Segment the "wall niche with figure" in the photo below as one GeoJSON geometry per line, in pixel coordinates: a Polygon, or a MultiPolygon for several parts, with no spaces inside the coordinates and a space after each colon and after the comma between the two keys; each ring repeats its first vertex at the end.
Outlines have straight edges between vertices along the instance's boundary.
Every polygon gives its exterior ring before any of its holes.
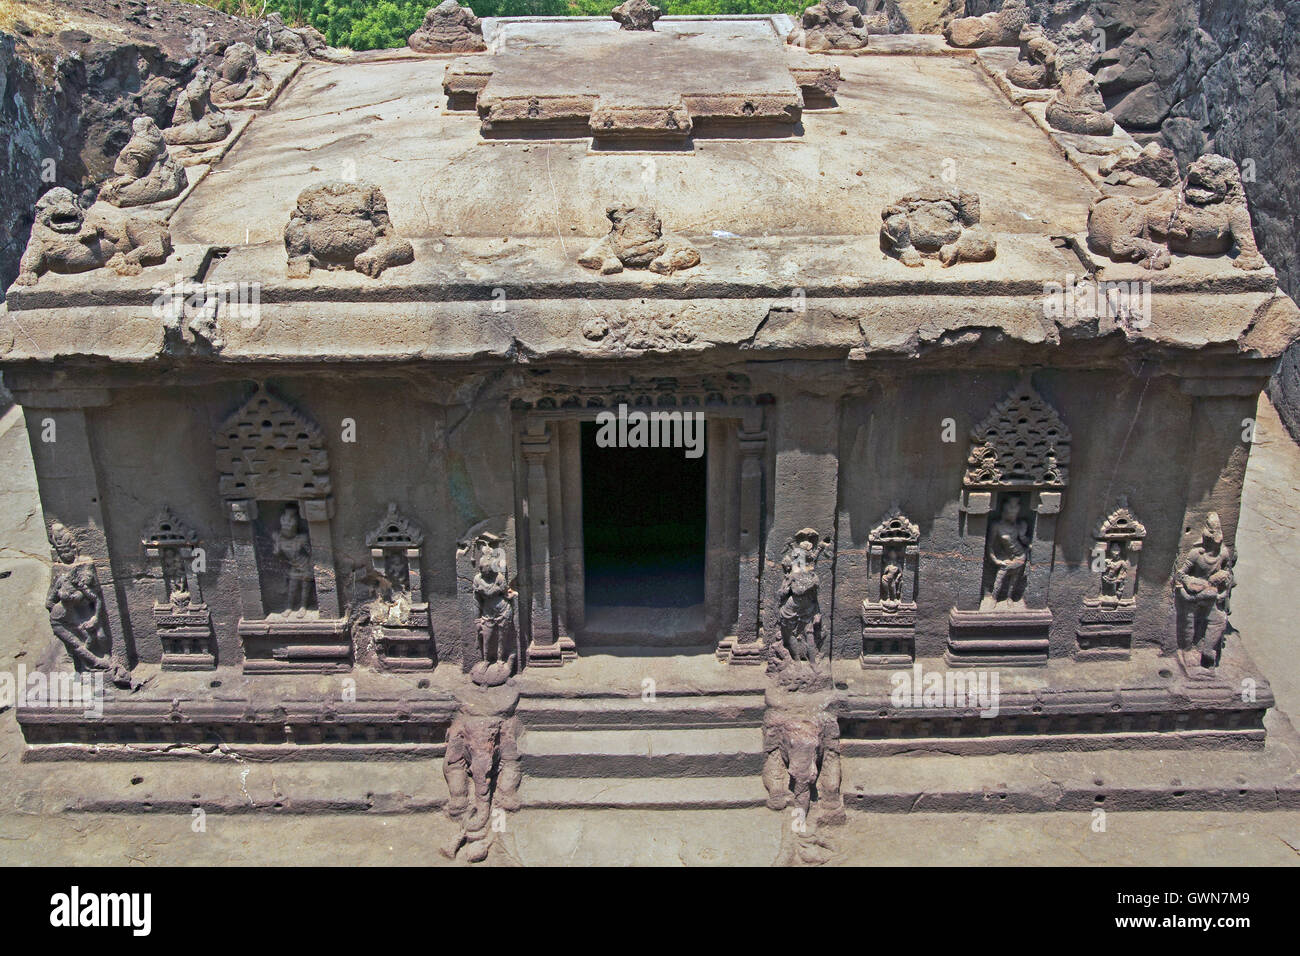
{"type": "Polygon", "coordinates": [[[352,644],[348,619],[341,609],[337,590],[332,523],[334,508],[324,436],[317,424],[260,385],[251,397],[221,425],[215,438],[220,492],[226,503],[239,582],[241,613],[238,630],[244,649],[244,670],[249,673],[290,671],[329,672],[351,668],[352,644]]]}
{"type": "Polygon", "coordinates": [[[1071,436],[1059,414],[1040,396],[1027,375],[973,430],[961,496],[963,531],[960,544],[965,565],[980,572],[965,584],[959,605],[950,611],[947,659],[951,665],[1033,666],[1047,663],[1052,613],[1046,605],[1057,519],[1068,478],[1071,436]]]}

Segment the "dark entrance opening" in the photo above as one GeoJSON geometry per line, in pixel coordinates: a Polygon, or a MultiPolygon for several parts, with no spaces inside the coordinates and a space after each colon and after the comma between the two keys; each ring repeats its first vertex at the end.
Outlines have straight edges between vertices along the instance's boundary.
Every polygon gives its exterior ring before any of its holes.
{"type": "Polygon", "coordinates": [[[684,448],[600,447],[597,442],[598,424],[584,421],[581,431],[583,526],[587,631],[601,643],[620,643],[620,636],[630,641],[679,644],[702,640],[706,527],[706,455],[689,459],[684,448]]]}

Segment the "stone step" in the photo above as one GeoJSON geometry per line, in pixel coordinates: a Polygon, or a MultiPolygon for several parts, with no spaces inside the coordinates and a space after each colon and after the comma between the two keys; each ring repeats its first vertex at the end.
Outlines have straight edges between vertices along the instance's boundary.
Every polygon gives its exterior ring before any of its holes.
{"type": "Polygon", "coordinates": [[[762,733],[759,728],[716,727],[695,729],[572,730],[525,730],[519,746],[524,775],[542,777],[730,777],[760,773],[763,765],[762,733]]]}
{"type": "Polygon", "coordinates": [[[759,727],[762,723],[765,705],[764,695],[760,693],[681,695],[657,695],[652,702],[638,697],[524,697],[519,703],[518,714],[527,728],[543,730],[693,728],[722,727],[759,727]]]}
{"type": "Polygon", "coordinates": [[[759,775],[729,777],[620,778],[556,777],[547,778],[526,777],[521,785],[520,795],[523,807],[535,809],[638,809],[651,810],[672,809],[685,810],[738,809],[764,806],[767,795],[759,775]]]}

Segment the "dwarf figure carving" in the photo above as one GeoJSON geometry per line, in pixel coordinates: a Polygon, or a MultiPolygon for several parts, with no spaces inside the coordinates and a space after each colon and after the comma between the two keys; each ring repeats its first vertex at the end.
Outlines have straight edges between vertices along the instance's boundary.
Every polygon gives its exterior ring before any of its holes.
{"type": "Polygon", "coordinates": [[[768,673],[774,673],[782,686],[792,689],[812,689],[825,684],[830,678],[818,669],[822,624],[819,600],[820,579],[816,569],[817,560],[830,551],[830,539],[821,540],[816,529],[806,528],[799,531],[787,544],[782,559],[783,577],[777,594],[779,626],[782,640],[774,644],[768,662],[768,673]]]}
{"type": "Polygon", "coordinates": [[[993,570],[993,583],[980,605],[984,609],[1019,603],[1023,598],[1031,549],[1031,535],[1028,522],[1020,517],[1022,505],[1020,496],[1011,495],[1004,500],[999,517],[990,524],[986,554],[993,570]]]}
{"type": "Polygon", "coordinates": [[[1046,120],[1052,128],[1065,132],[1093,136],[1110,136],[1114,130],[1115,120],[1106,110],[1101,94],[1092,75],[1087,70],[1078,69],[1068,71],[1061,76],[1058,88],[1046,106],[1046,120]]]}
{"type": "Polygon", "coordinates": [[[428,53],[478,52],[486,49],[480,20],[468,6],[462,6],[455,0],[443,0],[437,6],[427,11],[422,23],[408,38],[408,46],[417,52],[428,53]]]}
{"type": "Polygon", "coordinates": [[[1225,544],[1219,515],[1210,511],[1203,526],[1201,542],[1189,550],[1180,563],[1172,584],[1178,612],[1178,639],[1180,649],[1189,652],[1201,667],[1209,669],[1217,666],[1221,657],[1231,591],[1235,583],[1233,568],[1235,557],[1232,549],[1225,544]]]}
{"type": "Polygon", "coordinates": [[[259,68],[256,52],[252,46],[243,42],[235,42],[226,48],[216,75],[212,80],[210,93],[211,101],[219,106],[237,107],[247,101],[260,99],[267,96],[275,86],[270,77],[259,68]]]}
{"type": "Polygon", "coordinates": [[[461,832],[440,851],[453,860],[459,854],[469,862],[480,862],[488,857],[493,831],[493,810],[512,811],[519,808],[518,789],[521,777],[517,739],[522,729],[516,716],[461,714],[456,717],[448,731],[444,761],[444,774],[450,795],[446,810],[450,818],[461,820],[461,832]]]}
{"type": "Polygon", "coordinates": [[[882,210],[881,245],[885,252],[910,267],[920,267],[926,258],[938,258],[945,267],[961,262],[988,261],[996,256],[996,241],[980,225],[980,201],[977,193],[943,189],[926,188],[907,195],[882,210]]]}
{"type": "Polygon", "coordinates": [[[414,261],[413,245],[408,240],[396,234],[389,215],[385,196],[378,186],[365,182],[333,181],[305,188],[299,195],[296,208],[285,229],[285,244],[288,255],[288,275],[292,278],[306,278],[314,267],[330,270],[353,269],[375,279],[389,268],[414,261]]]}
{"type": "Polygon", "coordinates": [[[486,533],[478,537],[477,571],[473,584],[478,613],[476,623],[480,659],[471,669],[471,680],[482,686],[497,686],[503,684],[514,672],[519,659],[519,649],[515,618],[515,602],[518,593],[509,585],[507,557],[496,535],[486,533]]]}
{"type": "Polygon", "coordinates": [[[605,213],[612,225],[609,233],[589,247],[577,261],[584,267],[608,274],[620,273],[625,268],[646,268],[658,274],[669,275],[680,269],[691,268],[700,262],[699,252],[684,239],[663,232],[662,223],[651,207],[608,206],[605,213]]]}
{"type": "Polygon", "coordinates": [[[164,141],[170,145],[190,145],[214,143],[225,139],[231,133],[231,125],[224,112],[214,105],[211,98],[212,84],[212,74],[205,68],[200,68],[179,95],[172,119],[172,125],[162,132],[164,141]]]}
{"type": "Polygon", "coordinates": [[[846,819],[841,790],[840,742],[838,722],[834,716],[823,711],[805,713],[798,710],[770,708],[764,718],[763,745],[766,756],[762,777],[768,793],[767,806],[775,811],[796,806],[807,820],[814,801],[816,805],[816,823],[841,824],[846,819]]]}
{"type": "Polygon", "coordinates": [[[169,156],[163,135],[152,118],[143,115],[132,122],[132,136],[121,151],[114,165],[116,177],[106,182],[100,192],[100,198],[118,207],[130,207],[162,201],[178,196],[188,186],[188,178],[184,167],[169,156]]]}
{"type": "Polygon", "coordinates": [[[864,18],[859,9],[846,0],[823,0],[803,10],[800,25],[787,35],[786,42],[815,53],[860,49],[868,45],[868,31],[864,24],[864,18]]]}
{"type": "Polygon", "coordinates": [[[1041,25],[1029,23],[1022,28],[1019,35],[1020,52],[1018,61],[1007,72],[1007,79],[1016,86],[1024,89],[1043,90],[1055,86],[1058,80],[1059,52],[1057,44],[1050,40],[1041,25]]]}
{"type": "Polygon", "coordinates": [[[315,578],[310,538],[306,529],[302,528],[298,505],[290,503],[281,512],[278,531],[272,535],[273,554],[284,561],[286,566],[285,578],[287,597],[287,612],[300,617],[305,615],[314,602],[315,578]]]}
{"type": "Polygon", "coordinates": [[[944,29],[944,36],[950,45],[961,48],[973,48],[995,46],[1015,46],[1018,42],[1020,32],[1029,21],[1029,13],[1024,0],[1005,0],[999,11],[978,16],[957,18],[951,21],[944,29]]]}
{"type": "Polygon", "coordinates": [[[130,217],[121,222],[111,223],[98,216],[88,216],[71,191],[62,187],[54,187],[37,201],[31,236],[20,262],[16,285],[33,286],[44,273],[75,274],[103,267],[112,268],[118,275],[138,275],[145,265],[161,264],[171,254],[172,246],[168,227],[160,221],[138,217],[130,217]]]}
{"type": "Polygon", "coordinates": [[[1092,251],[1118,261],[1135,261],[1150,269],[1165,269],[1171,264],[1171,253],[1204,256],[1229,255],[1235,243],[1239,253],[1233,261],[1235,268],[1254,270],[1268,267],[1257,248],[1245,194],[1236,164],[1226,157],[1209,153],[1192,163],[1180,188],[1158,191],[1148,196],[1106,195],[1094,201],[1088,215],[1088,244],[1092,251]]]}
{"type": "Polygon", "coordinates": [[[48,536],[54,549],[50,583],[45,603],[53,632],[67,649],[78,672],[103,672],[116,686],[129,688],[134,685],[129,671],[111,657],[111,639],[103,620],[104,602],[93,559],[81,555],[75,538],[71,531],[59,522],[53,522],[48,536]]]}
{"type": "Polygon", "coordinates": [[[622,4],[615,6],[611,12],[611,18],[619,22],[621,30],[638,31],[654,31],[654,22],[660,18],[662,11],[657,7],[652,5],[646,0],[626,0],[622,4]]]}

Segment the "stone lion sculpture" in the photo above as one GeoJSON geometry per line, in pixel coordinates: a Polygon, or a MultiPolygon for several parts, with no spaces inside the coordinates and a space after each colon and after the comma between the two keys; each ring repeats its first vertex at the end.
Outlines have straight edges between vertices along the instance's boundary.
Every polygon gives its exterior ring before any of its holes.
{"type": "Polygon", "coordinates": [[[807,819],[815,795],[819,821],[829,824],[843,823],[845,816],[841,788],[840,744],[838,722],[834,716],[823,711],[805,712],[795,709],[770,708],[764,718],[763,733],[763,748],[766,755],[762,778],[768,793],[767,806],[775,811],[797,806],[807,819]]]}
{"type": "Polygon", "coordinates": [[[1110,136],[1115,128],[1115,119],[1106,111],[1103,99],[1092,75],[1087,70],[1077,69],[1065,72],[1059,79],[1058,88],[1047,105],[1045,117],[1050,127],[1064,132],[1094,136],[1110,136]]]}
{"type": "Polygon", "coordinates": [[[881,245],[885,252],[910,267],[920,267],[926,258],[937,258],[945,267],[961,262],[990,261],[996,256],[996,242],[980,225],[980,201],[977,193],[929,188],[909,194],[882,210],[881,245]]]}
{"type": "Polygon", "coordinates": [[[114,166],[115,177],[104,184],[99,197],[117,207],[129,207],[167,200],[177,196],[189,185],[185,168],[168,154],[163,134],[152,117],[142,116],[132,122],[132,136],[119,154],[114,166]]]}
{"type": "Polygon", "coordinates": [[[396,233],[390,219],[385,196],[378,186],[365,182],[332,181],[306,188],[299,194],[296,207],[285,229],[284,239],[288,257],[288,275],[292,278],[306,278],[313,268],[332,270],[354,270],[375,279],[389,268],[414,261],[413,244],[396,233]]]}
{"type": "Polygon", "coordinates": [[[625,268],[646,268],[655,273],[666,275],[698,265],[700,258],[698,251],[683,238],[663,233],[661,221],[651,207],[607,206],[606,215],[612,224],[610,232],[588,248],[577,260],[581,266],[608,274],[620,273],[625,268]]]}
{"type": "Polygon", "coordinates": [[[216,74],[212,81],[210,94],[212,102],[220,106],[237,106],[246,101],[259,99],[266,96],[272,91],[274,84],[270,77],[259,68],[256,51],[249,43],[237,42],[226,47],[216,74]]]}
{"type": "Polygon", "coordinates": [[[172,117],[172,126],[162,131],[163,140],[170,145],[194,145],[220,142],[230,135],[231,125],[225,113],[213,104],[211,94],[213,82],[211,72],[201,67],[179,95],[172,117]]]}
{"type": "Polygon", "coordinates": [[[846,0],[823,0],[806,8],[802,14],[801,23],[786,38],[787,43],[804,48],[810,52],[824,52],[836,50],[856,50],[867,46],[869,37],[862,13],[846,0]]]}
{"type": "Polygon", "coordinates": [[[1237,167],[1232,160],[1217,154],[1205,154],[1190,165],[1185,179],[1176,188],[1160,190],[1149,196],[1106,195],[1093,202],[1088,217],[1088,246],[1094,252],[1117,261],[1141,262],[1147,269],[1164,269],[1170,265],[1172,253],[1201,256],[1220,256],[1229,254],[1235,244],[1239,252],[1232,265],[1247,270],[1266,268],[1267,264],[1257,249],[1245,194],[1237,167]]]}
{"type": "Polygon", "coordinates": [[[44,194],[35,205],[35,219],[27,247],[21,258],[16,284],[26,286],[35,285],[43,273],[74,274],[107,267],[122,275],[137,275],[144,265],[160,264],[170,255],[172,248],[169,230],[163,222],[139,217],[131,217],[120,223],[111,223],[98,216],[88,216],[71,191],[57,186],[44,194]]]}
{"type": "Polygon", "coordinates": [[[425,53],[480,52],[486,49],[480,20],[469,7],[460,5],[456,0],[444,0],[440,4],[427,11],[422,23],[408,38],[408,46],[415,51],[425,53]]]}
{"type": "Polygon", "coordinates": [[[963,17],[952,20],[944,30],[945,37],[952,46],[963,48],[972,48],[994,46],[1014,46],[1018,44],[1020,32],[1029,21],[1029,13],[1024,0],[1005,0],[999,11],[974,17],[963,17]]]}

